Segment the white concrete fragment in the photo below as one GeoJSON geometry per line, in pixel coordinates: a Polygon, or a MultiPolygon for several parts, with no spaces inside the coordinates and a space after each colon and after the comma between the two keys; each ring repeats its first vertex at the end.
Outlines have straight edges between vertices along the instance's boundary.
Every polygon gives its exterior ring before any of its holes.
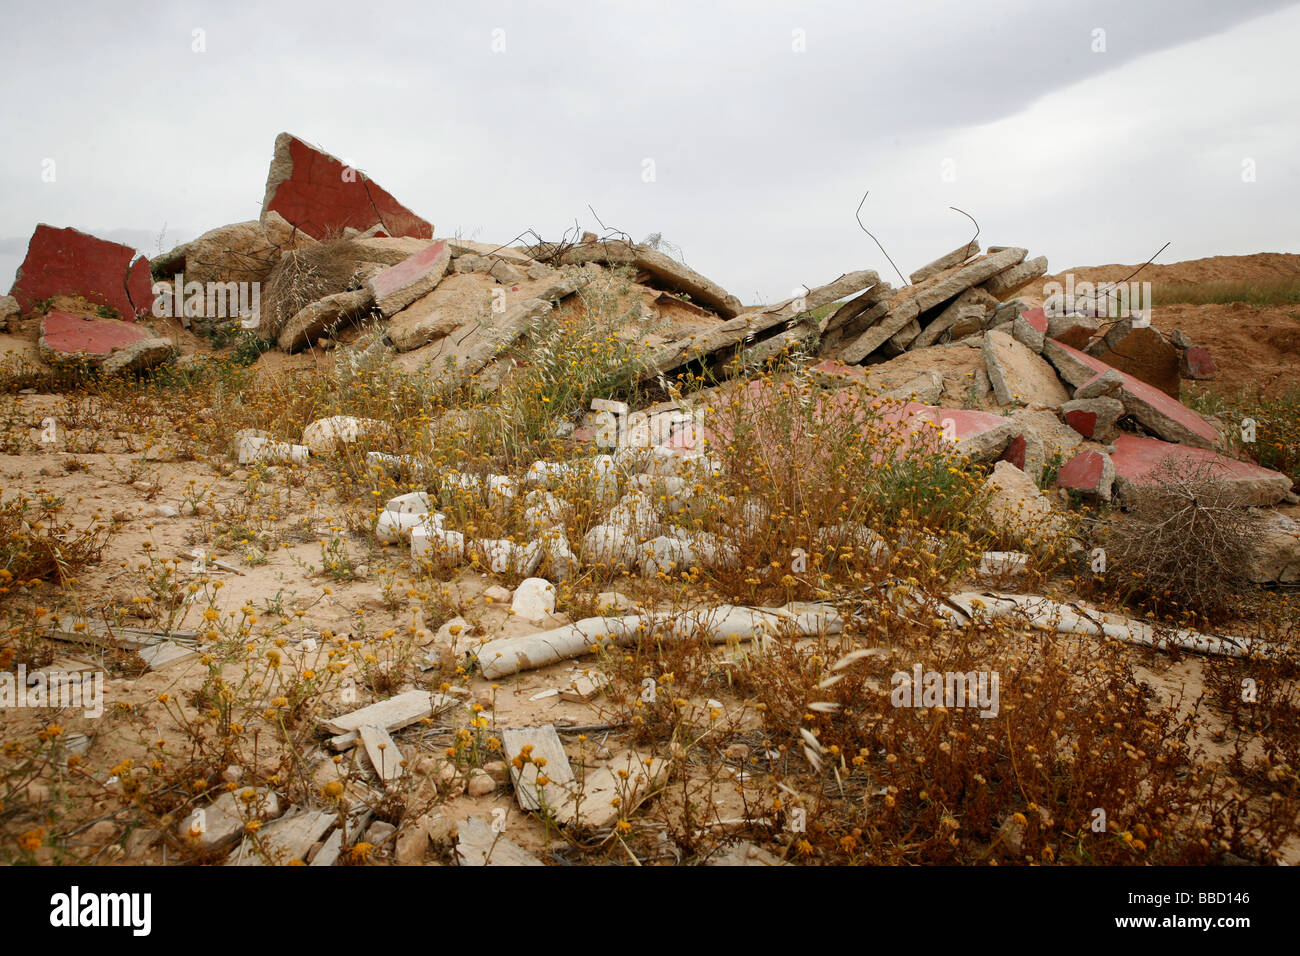
{"type": "Polygon", "coordinates": [[[291,461],[297,463],[302,463],[307,461],[311,453],[307,446],[275,441],[264,437],[246,436],[239,439],[238,448],[238,460],[241,465],[261,461],[291,461]]]}
{"type": "Polygon", "coordinates": [[[375,534],[377,541],[394,543],[405,540],[416,528],[423,528],[433,531],[442,531],[445,519],[441,513],[401,513],[385,510],[380,515],[376,524],[375,534]]]}
{"type": "Polygon", "coordinates": [[[516,589],[512,600],[511,609],[517,615],[529,621],[540,622],[553,615],[555,610],[556,594],[554,586],[544,578],[531,577],[522,581],[516,589]]]}
{"type": "Polygon", "coordinates": [[[549,665],[587,653],[595,646],[610,643],[625,645],[631,643],[645,628],[654,627],[671,636],[682,637],[699,632],[713,643],[747,640],[788,633],[798,636],[841,633],[843,623],[837,611],[828,605],[795,602],[778,608],[755,609],[725,605],[714,608],[677,614],[669,612],[611,618],[587,618],[570,625],[520,637],[503,638],[485,643],[475,653],[483,677],[490,679],[549,665]]]}

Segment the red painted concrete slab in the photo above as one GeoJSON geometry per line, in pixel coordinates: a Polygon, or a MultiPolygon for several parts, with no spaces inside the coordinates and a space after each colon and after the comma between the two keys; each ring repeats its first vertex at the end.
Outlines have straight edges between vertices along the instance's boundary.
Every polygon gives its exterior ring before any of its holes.
{"type": "Polygon", "coordinates": [[[450,256],[446,241],[443,240],[378,273],[369,280],[376,301],[383,299],[425,277],[438,268],[442,259],[450,256]]]}
{"type": "Polygon", "coordinates": [[[1184,377],[1196,380],[1204,380],[1213,379],[1217,374],[1217,366],[1208,350],[1203,347],[1193,346],[1184,350],[1180,358],[1180,372],[1184,377]]]}
{"type": "Polygon", "coordinates": [[[1213,451],[1125,434],[1116,439],[1114,453],[1110,456],[1116,470],[1117,479],[1138,486],[1154,484],[1158,467],[1163,459],[1172,457],[1186,466],[1183,470],[1188,473],[1208,464],[1210,477],[1228,484],[1242,492],[1243,504],[1268,505],[1277,503],[1284,499],[1291,487],[1290,479],[1279,473],[1252,463],[1228,458],[1213,451]]]}
{"type": "Polygon", "coordinates": [[[1064,413],[1065,423],[1081,435],[1088,438],[1093,437],[1098,417],[1096,413],[1079,410],[1074,410],[1064,413]]]}
{"type": "Polygon", "coordinates": [[[128,246],[104,240],[72,228],[57,228],[39,223],[31,238],[26,257],[19,270],[11,293],[25,313],[31,311],[36,302],[60,295],[79,295],[91,302],[113,308],[125,320],[134,320],[139,312],[148,310],[152,304],[151,282],[148,262],[128,246]]]}
{"type": "Polygon", "coordinates": [[[1048,319],[1042,306],[1020,312],[1020,316],[1024,319],[1034,328],[1041,333],[1046,334],[1048,325],[1048,319]]]}
{"type": "Polygon", "coordinates": [[[83,355],[92,361],[103,359],[116,349],[127,347],[151,335],[141,326],[122,321],[100,318],[89,319],[59,311],[52,311],[43,318],[41,325],[41,346],[70,359],[83,355]]]}
{"type": "Polygon", "coordinates": [[[1094,450],[1087,450],[1074,457],[1059,469],[1056,480],[1057,487],[1075,490],[1096,495],[1105,484],[1107,496],[1110,488],[1106,485],[1107,469],[1107,457],[1104,453],[1094,450]]]}
{"type": "Polygon", "coordinates": [[[289,222],[318,240],[349,227],[365,232],[378,224],[388,237],[433,238],[433,226],[398,202],[395,198],[362,172],[288,134],[277,137],[275,154],[269,174],[264,210],[277,212],[289,222]]]}
{"type": "MultiPolygon", "coordinates": [[[[1220,436],[1214,426],[1197,413],[1159,389],[1121,370],[1117,370],[1124,380],[1123,391],[1127,392],[1129,397],[1150,407],[1157,414],[1166,418],[1192,436],[1211,446],[1218,443],[1220,436]]],[[[1107,363],[1058,341],[1057,345],[1073,358],[1094,370],[1097,374],[1080,386],[1084,387],[1112,368],[1107,363]]],[[[1153,422],[1144,420],[1146,427],[1161,431],[1153,422]]],[[[1130,403],[1126,401],[1126,409],[1130,403]]]]}

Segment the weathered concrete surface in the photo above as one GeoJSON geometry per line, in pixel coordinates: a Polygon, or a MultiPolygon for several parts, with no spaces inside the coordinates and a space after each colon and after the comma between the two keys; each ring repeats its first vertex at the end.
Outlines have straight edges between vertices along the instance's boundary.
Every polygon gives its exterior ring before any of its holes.
{"type": "Polygon", "coordinates": [[[1116,469],[1110,457],[1104,453],[1096,450],[1088,450],[1079,454],[1063,465],[1057,473],[1056,487],[1074,490],[1087,496],[1102,500],[1109,500],[1112,494],[1116,475],[1116,469]]]}
{"type": "Polygon", "coordinates": [[[841,306],[822,321],[820,331],[824,334],[846,326],[851,326],[873,307],[885,302],[895,291],[888,282],[877,282],[877,283],[841,306]]]}
{"type": "Polygon", "coordinates": [[[386,317],[390,317],[433,289],[447,273],[452,259],[445,240],[433,244],[395,265],[389,267],[370,278],[367,284],[376,307],[386,317]]]}
{"type": "Polygon", "coordinates": [[[1254,519],[1259,523],[1261,533],[1250,564],[1245,570],[1246,577],[1254,583],[1300,583],[1300,522],[1289,516],[1278,513],[1257,515],[1254,519]]]}
{"type": "Polygon", "coordinates": [[[632,265],[651,274],[652,284],[665,286],[672,291],[686,293],[691,299],[708,307],[725,319],[732,319],[744,309],[739,300],[710,280],[669,256],[643,245],[612,241],[583,243],[568,252],[560,259],[564,264],[579,264],[593,262],[609,265],[632,265]]]}
{"type": "Polygon", "coordinates": [[[1099,442],[1108,443],[1119,433],[1115,423],[1124,413],[1124,406],[1120,400],[1106,396],[1094,398],[1075,399],[1065,403],[1060,407],[1062,417],[1067,425],[1082,436],[1099,442]]]}
{"type": "Polygon", "coordinates": [[[17,300],[10,295],[0,296],[0,328],[12,334],[18,331],[18,322],[20,318],[21,308],[17,300]]]}
{"type": "Polygon", "coordinates": [[[1141,486],[1155,484],[1157,471],[1163,459],[1171,457],[1179,463],[1182,473],[1190,475],[1202,468],[1208,469],[1208,476],[1236,494],[1237,505],[1274,505],[1285,499],[1291,488],[1291,480],[1284,475],[1251,463],[1228,458],[1211,450],[1180,445],[1153,439],[1124,434],[1115,441],[1111,457],[1116,471],[1116,483],[1120,495],[1130,495],[1141,486]]]}
{"type": "Polygon", "coordinates": [[[909,277],[911,284],[918,284],[933,276],[964,262],[980,253],[980,247],[978,241],[972,241],[933,261],[913,272],[909,277]]]}
{"type": "Polygon", "coordinates": [[[170,355],[172,346],[171,340],[153,337],[145,327],[130,322],[101,318],[86,318],[58,311],[51,311],[42,319],[38,349],[42,359],[50,365],[64,366],[84,363],[108,372],[140,369],[158,364],[170,355]]]}
{"type": "Polygon", "coordinates": [[[552,301],[537,297],[524,300],[510,307],[500,320],[493,325],[474,332],[456,353],[445,356],[450,361],[440,362],[429,369],[430,377],[447,382],[462,382],[479,371],[523,334],[529,327],[553,309],[552,301]]]}
{"type": "Polygon", "coordinates": [[[972,287],[959,295],[933,320],[910,342],[910,347],[915,348],[927,347],[937,341],[942,334],[952,329],[962,321],[977,318],[978,324],[982,324],[984,316],[996,306],[996,299],[979,287],[972,287]]]}
{"type": "Polygon", "coordinates": [[[1075,314],[1050,315],[1046,333],[1047,337],[1075,348],[1084,348],[1099,328],[1097,318],[1075,314]]]}
{"type": "Polygon", "coordinates": [[[1021,262],[1028,252],[1023,248],[1010,248],[995,254],[981,257],[937,275],[917,285],[906,288],[889,301],[889,312],[876,324],[865,331],[842,351],[840,358],[851,365],[860,362],[927,310],[946,302],[968,289],[1021,262]]]}
{"type": "MultiPolygon", "coordinates": [[[[1122,402],[1126,412],[1165,440],[1211,449],[1220,443],[1221,435],[1212,423],[1158,389],[1120,370],[1113,370],[1123,377],[1123,383],[1116,395],[1122,402]]],[[[1044,344],[1044,354],[1055,366],[1066,381],[1091,395],[1091,385],[1100,383],[1101,377],[1112,370],[1106,363],[1062,343],[1049,339],[1044,344]]]]}
{"type": "Polygon", "coordinates": [[[150,309],[153,299],[148,262],[128,246],[104,240],[72,228],[59,229],[42,223],[33,232],[24,261],[17,271],[14,284],[10,292],[24,313],[30,313],[37,302],[61,295],[79,295],[97,305],[105,305],[115,310],[122,319],[132,321],[150,309]]]}
{"type": "Polygon", "coordinates": [[[996,399],[1000,405],[1022,403],[1031,407],[1056,408],[1068,400],[1069,396],[1051,366],[1031,349],[1003,332],[989,330],[985,335],[982,349],[989,377],[996,399]]]}
{"type": "Polygon", "coordinates": [[[370,308],[372,301],[369,289],[364,288],[329,295],[303,308],[286,323],[278,338],[279,347],[286,352],[294,352],[312,343],[336,323],[345,322],[362,314],[370,308]]]}
{"type": "Polygon", "coordinates": [[[1032,478],[1014,464],[1004,460],[998,461],[983,488],[989,496],[986,513],[992,530],[1006,538],[1017,541],[1044,539],[1058,534],[1064,526],[1063,519],[1053,511],[1050,501],[1039,491],[1032,478]]]}
{"type": "Polygon", "coordinates": [[[1048,260],[1044,255],[1032,259],[1028,259],[1010,268],[986,281],[981,288],[995,297],[1001,299],[1014,294],[1028,285],[1035,279],[1045,274],[1048,268],[1048,260]]]}
{"type": "Polygon", "coordinates": [[[1102,338],[1088,347],[1087,353],[1111,366],[1155,387],[1175,399],[1180,397],[1180,352],[1157,330],[1149,326],[1135,326],[1132,319],[1124,319],[1111,326],[1102,338]]]}
{"type": "MultiPolygon", "coordinates": [[[[723,322],[701,335],[692,336],[666,345],[653,356],[642,373],[642,379],[650,378],[693,360],[740,344],[800,315],[876,284],[879,277],[872,269],[841,275],[832,282],[812,290],[800,299],[791,299],[769,308],[740,315],[723,322]]],[[[788,336],[774,346],[767,346],[765,351],[772,352],[790,343],[797,336],[788,336]]]]}
{"type": "Polygon", "coordinates": [[[1210,380],[1216,377],[1218,371],[1217,366],[1208,350],[1204,347],[1192,346],[1180,350],[1179,361],[1179,373],[1182,377],[1195,380],[1210,380]]]}
{"type": "Polygon", "coordinates": [[[152,260],[152,266],[168,281],[178,274],[183,274],[185,282],[261,282],[265,280],[285,249],[300,248],[314,242],[312,238],[296,230],[277,213],[271,212],[262,221],[254,220],[221,226],[152,260]]]}
{"type": "Polygon", "coordinates": [[[1043,349],[1048,323],[1046,316],[1040,307],[1022,312],[1018,312],[1013,320],[1013,337],[1036,353],[1041,353],[1043,349]]]}
{"type": "Polygon", "coordinates": [[[287,133],[280,133],[276,140],[273,159],[269,170],[263,206],[263,222],[267,212],[277,212],[288,222],[318,240],[350,228],[373,234],[380,230],[389,237],[409,236],[429,239],[433,237],[433,226],[409,210],[362,172],[348,167],[340,160],[287,133]]]}

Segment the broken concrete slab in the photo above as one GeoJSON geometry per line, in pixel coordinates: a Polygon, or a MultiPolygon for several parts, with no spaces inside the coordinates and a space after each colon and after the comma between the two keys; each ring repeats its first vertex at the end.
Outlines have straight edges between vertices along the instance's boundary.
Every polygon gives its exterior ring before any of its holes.
{"type": "Polygon", "coordinates": [[[1050,315],[1046,334],[1048,338],[1079,349],[1084,348],[1100,327],[1098,320],[1093,317],[1074,314],[1050,315]]]}
{"type": "Polygon", "coordinates": [[[651,285],[662,285],[670,291],[687,294],[694,301],[708,307],[725,319],[735,318],[744,309],[739,300],[710,280],[669,256],[643,245],[617,241],[583,243],[562,255],[561,262],[568,264],[580,264],[594,262],[606,265],[632,265],[651,274],[651,285]]]}
{"type": "Polygon", "coordinates": [[[1228,458],[1211,450],[1131,435],[1123,434],[1115,442],[1111,458],[1116,470],[1116,486],[1120,495],[1133,495],[1143,486],[1157,483],[1158,469],[1165,458],[1174,458],[1183,474],[1199,473],[1203,468],[1211,479],[1233,494],[1238,506],[1279,504],[1290,493],[1291,481],[1287,476],[1251,463],[1228,458]]]}
{"type": "Polygon", "coordinates": [[[1019,468],[1006,461],[998,461],[982,489],[988,496],[986,515],[993,531],[1013,541],[1039,541],[1046,540],[1060,533],[1064,527],[1064,520],[1055,513],[1049,500],[1040,492],[1032,478],[1019,468]]]}
{"type": "Polygon", "coordinates": [[[1011,248],[992,255],[977,258],[968,263],[940,273],[920,284],[906,288],[890,301],[888,313],[875,325],[865,331],[841,352],[840,358],[847,363],[854,364],[864,359],[924,312],[953,298],[966,290],[1019,263],[1027,253],[1025,249],[1011,248]]]}
{"type": "Polygon", "coordinates": [[[1278,513],[1255,515],[1254,520],[1260,525],[1260,531],[1249,566],[1244,571],[1245,577],[1255,583],[1268,583],[1291,584],[1300,582],[1300,522],[1289,516],[1278,513]]]}
{"type": "Polygon", "coordinates": [[[840,360],[846,363],[855,364],[862,361],[901,330],[920,316],[920,310],[915,299],[909,299],[895,305],[891,302],[887,311],[880,320],[860,334],[857,338],[841,351],[840,360]]]}
{"type": "Polygon", "coordinates": [[[263,222],[268,212],[277,212],[290,224],[319,240],[349,228],[374,235],[379,231],[390,237],[433,238],[432,224],[413,213],[366,175],[286,132],[277,136],[263,203],[263,222]]]}
{"type": "Polygon", "coordinates": [[[811,322],[805,332],[798,327],[779,333],[768,332],[776,326],[790,321],[877,283],[879,277],[871,269],[843,275],[825,285],[812,290],[803,296],[790,299],[771,307],[736,316],[699,335],[693,335],[667,345],[653,356],[642,372],[642,378],[652,378],[695,359],[737,346],[768,333],[778,340],[773,343],[757,342],[752,356],[764,357],[813,334],[811,322]]]}
{"type": "Polygon", "coordinates": [[[984,283],[981,287],[986,292],[999,299],[1015,294],[1034,280],[1047,272],[1048,260],[1044,255],[1032,259],[1028,259],[996,275],[984,283]]]}
{"type": "Polygon", "coordinates": [[[373,303],[372,295],[368,287],[329,295],[306,306],[289,319],[279,334],[278,345],[285,352],[294,352],[313,343],[329,330],[337,325],[351,321],[366,313],[373,303]]]}
{"type": "Polygon", "coordinates": [[[1117,396],[1124,384],[1124,377],[1118,370],[1110,369],[1099,375],[1095,375],[1091,378],[1086,379],[1086,384],[1077,388],[1074,394],[1074,400],[1081,400],[1117,396]]]}
{"type": "Polygon", "coordinates": [[[1180,351],[1157,330],[1149,325],[1136,325],[1133,319],[1124,319],[1112,324],[1103,337],[1087,348],[1088,354],[1123,372],[1151,385],[1175,399],[1180,396],[1180,351]]]}
{"type": "Polygon", "coordinates": [[[97,317],[89,318],[55,310],[48,313],[41,321],[38,349],[43,361],[53,366],[85,365],[109,372],[147,368],[166,360],[172,352],[172,341],[151,335],[144,326],[131,322],[97,317]]]}
{"type": "Polygon", "coordinates": [[[274,791],[263,788],[242,788],[232,792],[223,793],[205,807],[195,808],[176,825],[177,833],[184,842],[193,844],[202,851],[216,851],[234,845],[244,833],[245,823],[255,820],[265,823],[279,816],[282,811],[280,799],[274,791]]]}
{"type": "Polygon", "coordinates": [[[1075,399],[1063,404],[1059,410],[1065,423],[1085,438],[1104,443],[1108,443],[1118,435],[1117,421],[1124,413],[1124,406],[1117,398],[1104,397],[1075,399]]]}
{"type": "MultiPolygon", "coordinates": [[[[877,283],[841,306],[822,321],[820,331],[824,334],[840,328],[852,326],[862,317],[866,320],[865,313],[886,301],[895,290],[888,282],[877,282],[877,283]]],[[[881,309],[879,314],[883,315],[885,309],[881,309]]]]}
{"type": "Polygon", "coordinates": [[[909,279],[912,284],[918,284],[940,273],[965,262],[980,253],[980,247],[977,241],[973,240],[944,255],[911,273],[909,279]]]}
{"type": "Polygon", "coordinates": [[[501,733],[502,747],[507,761],[511,763],[510,772],[517,802],[525,811],[536,811],[544,807],[555,813],[568,799],[567,789],[575,783],[575,777],[554,725],[547,724],[536,728],[504,728],[501,733]],[[514,763],[518,757],[519,765],[514,763]]]}
{"type": "Polygon", "coordinates": [[[456,853],[460,866],[545,866],[542,862],[504,836],[504,828],[498,830],[473,815],[458,823],[457,832],[456,853]]]}
{"type": "Polygon", "coordinates": [[[238,850],[226,861],[226,865],[244,866],[289,865],[304,861],[311,848],[326,832],[337,819],[337,815],[329,811],[300,809],[296,812],[287,814],[261,828],[257,835],[246,837],[238,850]]]}
{"type": "Polygon", "coordinates": [[[18,332],[18,324],[21,314],[21,307],[14,297],[6,295],[0,297],[0,327],[10,334],[18,332]]]}
{"type": "MultiPolygon", "coordinates": [[[[1163,439],[1212,450],[1222,441],[1217,428],[1205,418],[1158,389],[1116,368],[1123,382],[1116,395],[1123,403],[1126,412],[1163,439]]],[[[1066,381],[1089,396],[1102,384],[1102,376],[1113,370],[1106,363],[1060,342],[1048,339],[1044,346],[1044,354],[1055,366],[1066,381]]]]}
{"type": "Polygon", "coordinates": [[[405,760],[398,746],[387,730],[380,726],[362,725],[357,730],[360,742],[373,768],[385,787],[392,787],[400,781],[405,771],[405,760]]]}
{"type": "Polygon", "coordinates": [[[285,249],[299,248],[315,241],[310,237],[296,230],[277,213],[268,213],[264,221],[254,220],[220,226],[151,260],[151,268],[168,279],[180,273],[186,282],[264,282],[285,249]]]}
{"type": "Polygon", "coordinates": [[[32,234],[24,261],[17,271],[11,294],[24,313],[30,313],[38,302],[62,295],[79,296],[94,304],[114,310],[120,319],[130,321],[150,311],[153,302],[152,285],[148,261],[127,246],[101,239],[73,228],[55,228],[41,222],[32,234]]]}
{"type": "Polygon", "coordinates": [[[302,444],[307,446],[311,451],[312,455],[325,456],[338,453],[342,446],[353,444],[362,439],[383,434],[388,426],[379,420],[343,415],[314,420],[306,426],[303,433],[302,444]]]}
{"type": "Polygon", "coordinates": [[[1218,371],[1217,366],[1208,350],[1203,347],[1191,346],[1180,350],[1179,355],[1179,373],[1181,377],[1194,380],[1211,380],[1215,378],[1218,371]]]}
{"type": "Polygon", "coordinates": [[[1108,501],[1112,495],[1116,471],[1114,464],[1110,457],[1101,451],[1087,450],[1072,458],[1059,469],[1055,483],[1057,487],[1076,491],[1086,496],[1103,501],[1108,501]]]}
{"type": "Polygon", "coordinates": [[[528,298],[512,306],[496,324],[480,329],[470,336],[472,342],[459,353],[447,356],[448,361],[436,365],[430,369],[430,376],[449,383],[465,381],[486,366],[525,332],[531,326],[553,310],[552,303],[541,298],[528,298]]]}
{"type": "Polygon", "coordinates": [[[450,252],[445,242],[437,242],[395,265],[391,266],[368,279],[367,286],[376,308],[386,317],[390,317],[433,289],[446,274],[451,261],[450,252]]]}
{"type": "Polygon", "coordinates": [[[320,727],[332,734],[344,734],[358,730],[364,726],[374,726],[391,733],[416,722],[454,703],[454,698],[419,690],[411,690],[379,702],[319,723],[320,727]]]}
{"type": "Polygon", "coordinates": [[[1042,352],[1048,324],[1046,317],[1041,308],[1016,313],[1013,323],[1012,333],[1013,337],[1037,354],[1042,352]]]}
{"type": "Polygon", "coordinates": [[[983,353],[990,382],[999,405],[1024,404],[1031,407],[1056,408],[1069,399],[1068,394],[1050,365],[1031,349],[1003,332],[991,330],[984,335],[983,353]]]}
{"type": "Polygon", "coordinates": [[[594,829],[607,828],[630,816],[637,805],[663,785],[667,778],[669,765],[664,759],[646,757],[635,751],[629,751],[611,758],[606,766],[587,771],[581,783],[574,782],[564,802],[554,809],[556,821],[563,826],[578,826],[594,829]]]}
{"type": "Polygon", "coordinates": [[[974,321],[977,329],[982,323],[984,317],[992,307],[996,306],[996,300],[986,292],[976,286],[963,292],[933,320],[910,343],[911,348],[927,347],[937,341],[943,334],[964,323],[974,321]]]}

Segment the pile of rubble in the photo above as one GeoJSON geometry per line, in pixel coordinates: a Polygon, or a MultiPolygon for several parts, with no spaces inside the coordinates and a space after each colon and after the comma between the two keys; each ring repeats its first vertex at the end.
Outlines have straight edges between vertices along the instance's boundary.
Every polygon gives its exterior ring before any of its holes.
{"type": "MultiPolygon", "coordinates": [[[[640,318],[623,331],[641,354],[643,381],[704,365],[722,374],[734,360],[753,364],[792,348],[825,359],[813,369],[830,387],[859,379],[903,403],[892,421],[911,430],[930,420],[976,460],[1008,462],[1037,479],[1051,466],[1058,486],[1104,501],[1152,481],[1163,458],[1206,469],[1237,491],[1241,505],[1267,506],[1294,499],[1288,478],[1231,455],[1224,429],[1179,402],[1180,380],[1211,378],[1215,371],[1212,357],[1180,333],[1164,336],[1141,315],[1111,322],[1105,295],[1059,295],[1035,309],[1014,296],[1047,271],[1047,261],[1020,248],[966,244],[911,274],[910,282],[896,289],[870,269],[855,271],[775,305],[746,309],[734,295],[657,248],[611,235],[511,246],[435,237],[434,228],[364,174],[285,132],[277,138],[259,220],[222,226],[147,263],[126,247],[72,230],[38,226],[10,297],[0,300],[0,317],[13,329],[40,313],[40,355],[52,364],[75,360],[114,369],[142,369],[174,355],[171,341],[146,329],[150,313],[199,328],[238,321],[288,352],[333,345],[351,326],[378,322],[395,361],[454,384],[472,377],[489,389],[506,373],[502,353],[549,314],[584,308],[577,294],[608,269],[625,268],[632,275],[627,294],[640,318]],[[277,292],[286,273],[317,268],[327,259],[333,278],[296,299],[277,292]],[[60,307],[69,295],[92,306],[78,311],[60,307]]],[[[274,443],[245,453],[296,455],[274,443]]]]}

